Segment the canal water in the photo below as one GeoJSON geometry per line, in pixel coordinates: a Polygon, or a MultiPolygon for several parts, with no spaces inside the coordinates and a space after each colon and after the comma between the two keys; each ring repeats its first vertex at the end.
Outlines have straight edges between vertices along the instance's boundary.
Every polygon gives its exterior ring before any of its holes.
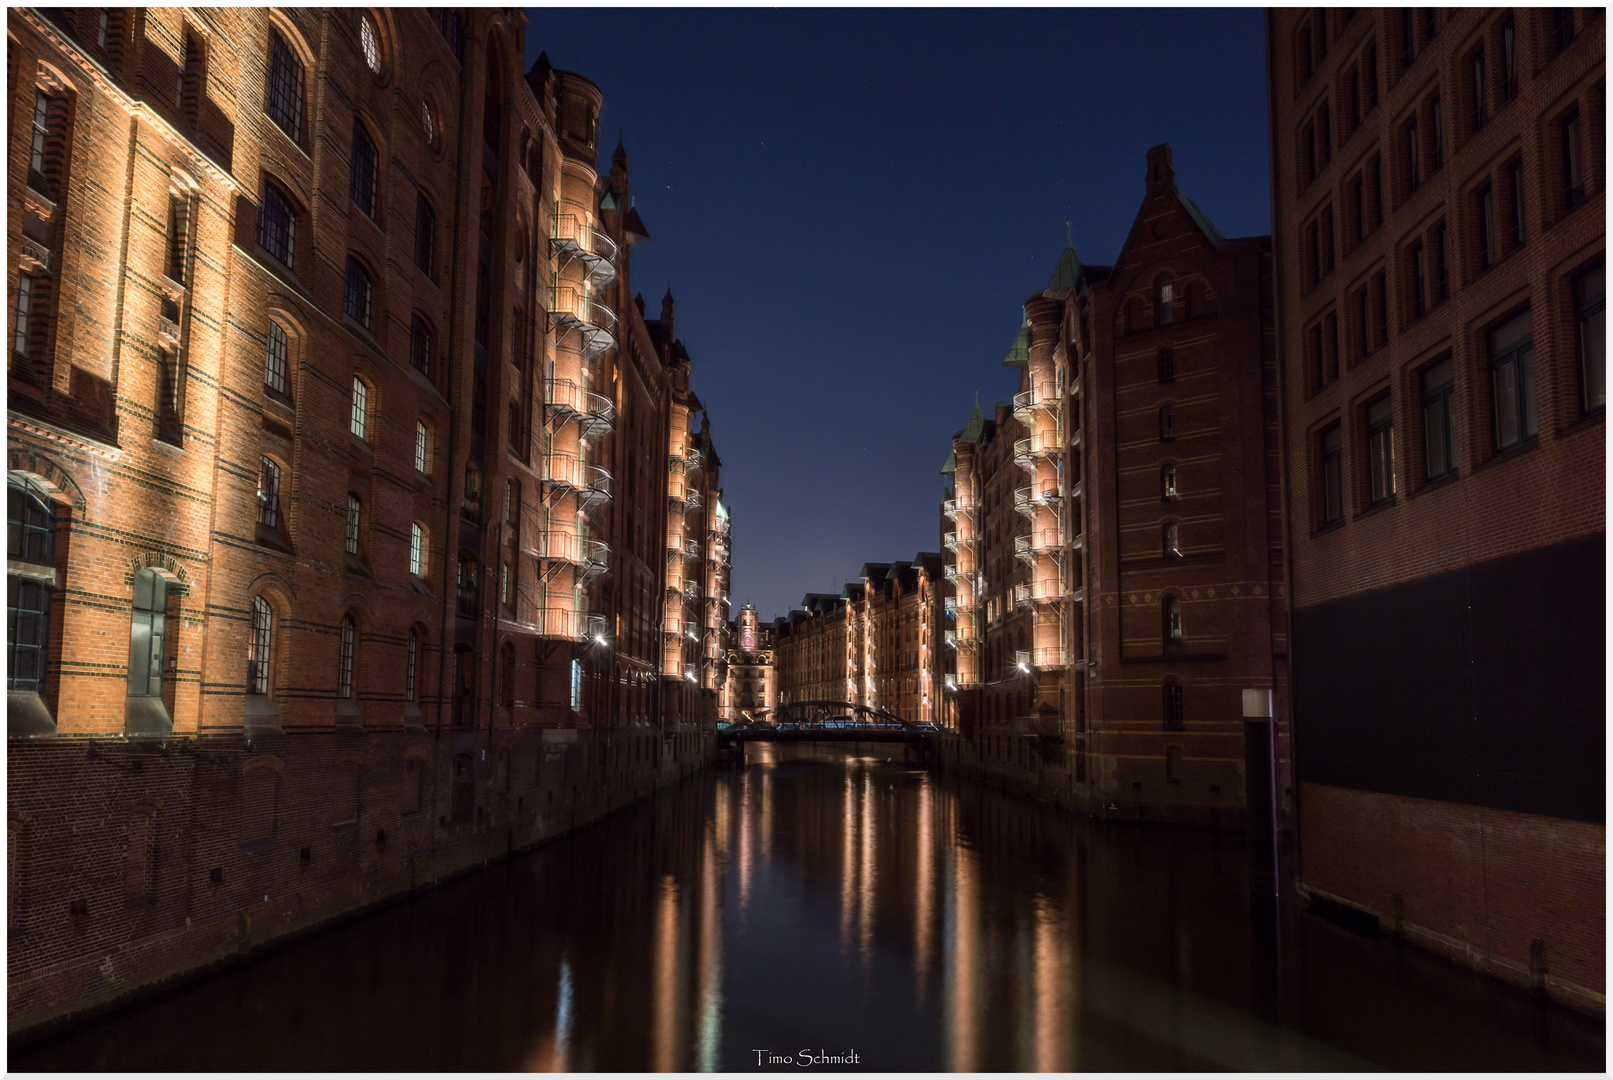
{"type": "Polygon", "coordinates": [[[448,886],[12,1055],[12,1070],[753,1070],[848,1067],[880,1071],[1284,1069],[1601,1070],[1605,1053],[1605,1022],[1549,1006],[1465,969],[1284,907],[1276,918],[1252,914],[1241,840],[1204,831],[1097,824],[1079,816],[904,764],[898,746],[754,748],[747,767],[720,766],[570,837],[448,886]]]}

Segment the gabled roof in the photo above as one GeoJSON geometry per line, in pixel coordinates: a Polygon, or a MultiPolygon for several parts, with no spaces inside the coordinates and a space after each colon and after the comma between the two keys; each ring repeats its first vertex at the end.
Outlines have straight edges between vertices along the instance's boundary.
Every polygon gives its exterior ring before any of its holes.
{"type": "Polygon", "coordinates": [[[623,230],[631,244],[643,240],[648,240],[650,236],[635,207],[629,207],[623,219],[623,230]]]}
{"type": "Polygon", "coordinates": [[[940,553],[934,552],[920,552],[913,557],[912,564],[916,569],[921,569],[932,578],[940,577],[943,567],[943,559],[940,553]]]}
{"type": "Polygon", "coordinates": [[[864,563],[858,575],[864,579],[883,580],[893,564],[879,563],[864,563]]]}
{"type": "Polygon", "coordinates": [[[1149,177],[1147,183],[1148,191],[1114,263],[1115,268],[1122,266],[1142,224],[1143,217],[1148,209],[1149,198],[1160,188],[1166,189],[1176,200],[1212,249],[1219,249],[1227,243],[1226,237],[1176,185],[1170,145],[1166,143],[1148,150],[1149,177]]]}

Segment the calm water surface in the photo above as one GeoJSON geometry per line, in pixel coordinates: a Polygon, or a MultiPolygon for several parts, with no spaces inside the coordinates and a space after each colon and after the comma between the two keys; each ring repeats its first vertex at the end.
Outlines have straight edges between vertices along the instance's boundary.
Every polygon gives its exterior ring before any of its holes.
{"type": "Polygon", "coordinates": [[[1419,952],[1365,939],[1304,914],[1252,918],[1241,841],[1196,831],[1104,825],[974,785],[952,783],[874,750],[757,747],[746,769],[717,768],[574,837],[11,1057],[16,1070],[755,1070],[764,1055],[852,1054],[870,1070],[1403,1069],[1602,1069],[1605,1023],[1552,1007],[1419,952]]]}

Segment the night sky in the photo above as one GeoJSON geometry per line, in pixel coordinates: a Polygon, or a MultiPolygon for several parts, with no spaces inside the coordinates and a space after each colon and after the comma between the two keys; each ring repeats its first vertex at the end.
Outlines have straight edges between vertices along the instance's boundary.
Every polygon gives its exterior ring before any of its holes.
{"type": "Polygon", "coordinates": [[[622,129],[636,204],[653,239],[633,248],[632,284],[654,316],[670,281],[679,333],[693,358],[692,387],[708,409],[733,522],[733,614],[748,600],[768,619],[786,613],[808,591],[837,591],[868,561],[884,562],[939,548],[940,469],[978,394],[985,411],[1017,390],[1017,372],[1000,365],[1021,322],[1023,300],[1044,286],[1070,227],[1077,253],[1092,264],[1112,263],[1143,199],[1146,149],[1169,141],[1179,185],[1229,238],[1270,232],[1262,10],[675,10],[528,8],[528,67],[544,49],[555,67],[584,74],[603,89],[599,161],[604,170],[622,129]]]}

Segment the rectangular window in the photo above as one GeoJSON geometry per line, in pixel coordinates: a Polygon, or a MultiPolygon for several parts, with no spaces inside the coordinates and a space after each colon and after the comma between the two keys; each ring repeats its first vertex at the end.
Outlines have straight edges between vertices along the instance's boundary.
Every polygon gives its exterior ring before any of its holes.
{"type": "Polygon", "coordinates": [[[1471,57],[1471,87],[1473,95],[1474,107],[1473,117],[1475,130],[1483,128],[1487,123],[1489,117],[1488,110],[1488,91],[1485,53],[1481,49],[1471,57]]]}
{"type": "Polygon", "coordinates": [[[1525,240],[1523,186],[1523,168],[1521,159],[1512,163],[1508,170],[1511,237],[1514,248],[1523,246],[1525,240]]]}
{"type": "Polygon", "coordinates": [[[1386,394],[1368,405],[1366,411],[1368,494],[1370,505],[1377,506],[1391,499],[1396,493],[1393,448],[1392,402],[1386,394]]]}
{"type": "Polygon", "coordinates": [[[1436,260],[1435,273],[1437,290],[1436,295],[1438,303],[1448,299],[1450,295],[1449,252],[1446,226],[1441,222],[1433,229],[1434,241],[1434,255],[1436,260]]]}
{"type": "Polygon", "coordinates": [[[1342,456],[1342,438],[1340,426],[1335,424],[1322,433],[1319,442],[1321,479],[1322,483],[1322,521],[1324,526],[1341,521],[1343,517],[1342,456]]]}
{"type": "Polygon", "coordinates": [[[1575,309],[1577,351],[1580,367],[1583,411],[1588,414],[1605,408],[1605,262],[1580,274],[1574,279],[1573,290],[1575,309]]]}
{"type": "Polygon", "coordinates": [[[1561,122],[1561,145],[1567,206],[1574,207],[1584,202],[1586,197],[1581,153],[1580,123],[1577,108],[1561,122]]]}
{"type": "MultiPolygon", "coordinates": [[[[30,180],[38,179],[43,182],[43,189],[46,194],[54,196],[53,186],[49,184],[46,174],[47,161],[46,156],[49,132],[50,99],[41,91],[36,91],[30,143],[30,180]]],[[[42,185],[37,182],[31,185],[39,189],[42,185]]]]}
{"type": "Polygon", "coordinates": [[[1174,439],[1174,411],[1172,406],[1164,406],[1160,411],[1160,441],[1170,441],[1174,439]]]}
{"type": "Polygon", "coordinates": [[[1323,382],[1330,383],[1337,379],[1339,370],[1338,334],[1338,321],[1335,312],[1329,312],[1324,319],[1325,326],[1324,345],[1326,351],[1323,357],[1323,382]]]}
{"type": "Polygon", "coordinates": [[[1363,106],[1361,80],[1359,68],[1354,68],[1350,71],[1349,79],[1350,116],[1353,130],[1359,128],[1363,119],[1363,106]]]}
{"type": "Polygon", "coordinates": [[[1323,329],[1320,323],[1312,326],[1308,334],[1309,342],[1309,351],[1313,361],[1317,389],[1327,385],[1325,358],[1323,352],[1323,329]]]}
{"type": "Polygon", "coordinates": [[[423,575],[425,562],[424,543],[424,531],[418,523],[413,523],[411,527],[409,563],[409,574],[416,576],[423,575]]]}
{"type": "Polygon", "coordinates": [[[1406,150],[1408,167],[1408,183],[1410,192],[1418,189],[1421,183],[1420,140],[1418,125],[1414,118],[1404,129],[1404,138],[1406,150]]]}
{"type": "Polygon", "coordinates": [[[1456,470],[1454,392],[1454,367],[1451,359],[1447,358],[1422,372],[1420,380],[1422,416],[1425,482],[1430,482],[1454,474],[1456,470]]]}
{"type": "Polygon", "coordinates": [[[257,222],[257,243],[269,254],[288,268],[293,267],[295,232],[295,217],[289,201],[274,184],[265,183],[257,222]]]}
{"type": "Polygon", "coordinates": [[[1526,312],[1489,333],[1489,346],[1492,404],[1493,449],[1498,452],[1519,445],[1537,434],[1531,315],[1526,312]]]}
{"type": "Polygon", "coordinates": [[[1416,318],[1426,314],[1428,307],[1425,255],[1423,244],[1419,242],[1413,244],[1410,252],[1413,310],[1416,318]]]}
{"type": "Polygon", "coordinates": [[[511,606],[509,563],[501,563],[500,578],[500,589],[501,603],[506,607],[511,606]]]}
{"type": "Polygon", "coordinates": [[[97,43],[99,48],[104,51],[108,49],[110,14],[107,9],[101,9],[98,21],[97,43]]]}
{"type": "Polygon", "coordinates": [[[358,555],[360,546],[362,506],[356,495],[349,493],[347,508],[345,550],[348,554],[358,555]]]}
{"type": "Polygon", "coordinates": [[[1431,171],[1436,171],[1442,167],[1443,161],[1443,114],[1441,98],[1436,94],[1432,99],[1430,105],[1430,133],[1432,141],[1431,166],[1431,171]]]}
{"type": "Polygon", "coordinates": [[[1411,8],[1404,8],[1402,12],[1403,59],[1405,66],[1409,68],[1415,60],[1417,54],[1416,47],[1416,10],[1411,8]]]}
{"type": "Polygon", "coordinates": [[[1575,37],[1573,8],[1558,8],[1553,10],[1553,17],[1554,39],[1557,52],[1561,53],[1567,49],[1575,37]]]}
{"type": "Polygon", "coordinates": [[[1477,194],[1477,221],[1479,232],[1479,256],[1481,269],[1488,269],[1496,263],[1497,256],[1493,218],[1493,191],[1487,184],[1477,194]]]}
{"type": "Polygon", "coordinates": [[[367,272],[357,260],[350,256],[347,262],[344,296],[344,310],[346,314],[365,329],[369,329],[372,297],[372,282],[367,272]]]}
{"type": "Polygon", "coordinates": [[[1370,113],[1378,102],[1377,91],[1377,74],[1375,50],[1374,46],[1369,42],[1363,51],[1361,63],[1364,105],[1365,113],[1370,113]]]}
{"type": "Polygon", "coordinates": [[[1369,289],[1364,287],[1356,293],[1358,344],[1358,355],[1362,358],[1370,356],[1373,351],[1373,340],[1369,289]]]}
{"type": "Polygon", "coordinates": [[[1514,19],[1508,18],[1502,28],[1503,88],[1503,99],[1509,101],[1517,96],[1518,88],[1516,54],[1516,33],[1514,19]]]}
{"type": "Polygon", "coordinates": [[[582,702],[582,670],[580,660],[574,658],[571,663],[570,696],[570,706],[573,711],[580,710],[582,702]]]}
{"type": "Polygon", "coordinates": [[[417,207],[414,243],[414,256],[417,266],[429,276],[433,273],[434,249],[435,215],[429,203],[423,195],[417,195],[417,207]]]}
{"type": "Polygon", "coordinates": [[[414,464],[416,471],[424,475],[430,475],[429,433],[423,421],[417,421],[414,457],[414,464]]]}
{"type": "Polygon", "coordinates": [[[1372,190],[1373,226],[1381,224],[1383,220],[1383,187],[1382,164],[1381,158],[1375,157],[1372,162],[1373,177],[1372,190]]]}
{"type": "Polygon", "coordinates": [[[51,599],[51,588],[42,581],[15,574],[8,574],[8,691],[41,693],[45,687],[47,663],[51,599]]]}
{"type": "Polygon", "coordinates": [[[168,239],[168,258],[167,277],[181,286],[188,284],[185,272],[187,251],[189,240],[189,219],[190,213],[189,200],[171,192],[169,204],[168,239]]]}
{"type": "Polygon", "coordinates": [[[278,500],[280,485],[280,469],[274,462],[266,457],[260,457],[260,470],[257,493],[258,503],[258,522],[270,529],[277,529],[279,507],[278,500]]]}
{"type": "Polygon", "coordinates": [[[350,186],[350,197],[354,204],[372,219],[376,217],[379,163],[377,149],[363,122],[355,117],[353,129],[350,186]]]}
{"type": "Polygon", "coordinates": [[[352,403],[350,421],[350,429],[351,433],[361,439],[367,439],[367,387],[365,383],[355,377],[352,386],[352,403]]]}
{"type": "Polygon", "coordinates": [[[270,72],[267,107],[270,118],[295,142],[300,143],[304,88],[304,67],[277,30],[270,28],[270,72]]]}
{"type": "Polygon", "coordinates": [[[340,628],[339,649],[338,694],[341,699],[351,700],[353,694],[353,665],[355,640],[355,625],[351,617],[343,618],[340,628]]]}
{"type": "Polygon", "coordinates": [[[418,315],[412,319],[410,346],[410,358],[411,366],[429,377],[430,337],[430,330],[418,315]]]}
{"type": "Polygon", "coordinates": [[[13,343],[13,352],[15,356],[25,358],[29,355],[28,346],[33,303],[34,283],[32,276],[24,272],[19,274],[15,312],[13,343]]]}
{"type": "Polygon", "coordinates": [[[1365,186],[1363,176],[1358,174],[1351,180],[1351,201],[1354,207],[1356,220],[1356,233],[1358,242],[1365,239],[1368,233],[1368,224],[1365,186]]]}
{"type": "Polygon", "coordinates": [[[265,382],[267,387],[281,394],[287,394],[287,379],[289,344],[286,332],[279,324],[271,320],[269,324],[266,351],[265,382]]]}
{"type": "Polygon", "coordinates": [[[1165,499],[1176,499],[1178,495],[1176,465],[1163,465],[1162,473],[1163,495],[1165,499]]]}

